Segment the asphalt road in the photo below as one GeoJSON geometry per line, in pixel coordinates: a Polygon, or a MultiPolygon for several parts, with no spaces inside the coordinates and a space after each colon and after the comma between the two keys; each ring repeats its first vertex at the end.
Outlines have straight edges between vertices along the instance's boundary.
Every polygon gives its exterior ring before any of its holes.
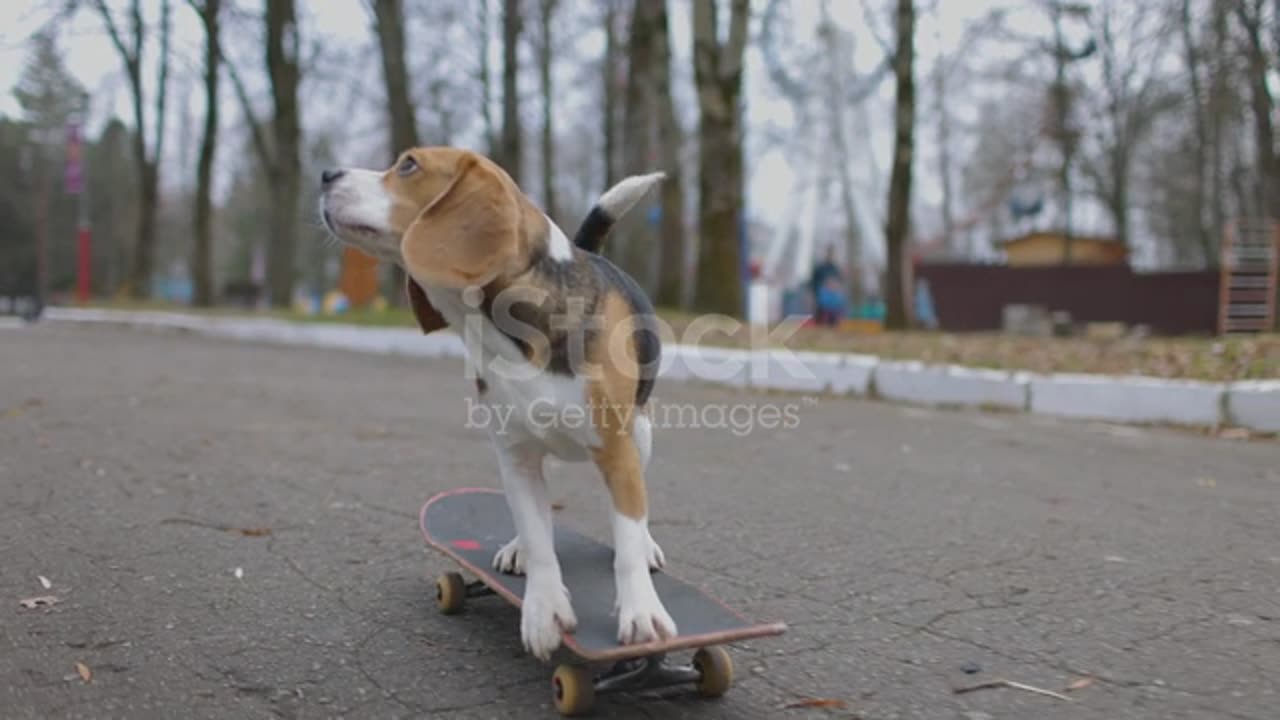
{"type": "MultiPolygon", "coordinates": [[[[472,603],[465,615],[444,618],[435,612],[432,577],[453,566],[422,543],[415,514],[428,495],[457,485],[498,485],[495,460],[480,429],[465,427],[470,384],[457,363],[241,344],[165,332],[46,325],[0,331],[0,716],[7,718],[521,718],[556,717],[549,703],[549,668],[522,654],[516,611],[496,598],[472,603]],[[25,610],[20,599],[56,595],[56,605],[25,610]]],[[[759,420],[771,404],[799,420],[795,427],[657,429],[650,483],[654,532],[675,574],[698,582],[755,618],[789,622],[787,635],[733,647],[740,682],[724,699],[705,702],[683,693],[603,700],[599,718],[1275,718],[1280,701],[1280,444],[1215,440],[1188,433],[1054,422],[1022,416],[919,410],[863,401],[743,394],[688,385],[658,384],[657,401],[701,408],[743,405],[759,420]],[[1064,701],[1008,687],[955,694],[955,687],[1001,677],[1056,691],[1085,676],[1096,678],[1064,701]]],[[[588,466],[550,468],[560,519],[607,539],[606,491],[588,466]]]]}

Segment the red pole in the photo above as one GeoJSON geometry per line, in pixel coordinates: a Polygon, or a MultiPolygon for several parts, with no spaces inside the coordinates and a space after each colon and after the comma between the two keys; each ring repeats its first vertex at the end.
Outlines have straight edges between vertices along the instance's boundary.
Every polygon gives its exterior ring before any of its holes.
{"type": "Polygon", "coordinates": [[[77,245],[77,300],[80,304],[84,304],[89,300],[90,292],[91,252],[91,232],[88,223],[82,222],[78,228],[77,245]]]}

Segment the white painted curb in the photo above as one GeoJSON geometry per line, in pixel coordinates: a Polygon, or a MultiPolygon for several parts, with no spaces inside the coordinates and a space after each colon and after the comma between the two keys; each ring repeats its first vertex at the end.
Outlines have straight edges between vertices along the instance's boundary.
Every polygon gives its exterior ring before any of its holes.
{"type": "Polygon", "coordinates": [[[690,346],[686,345],[668,345],[663,348],[658,377],[665,379],[698,381],[740,387],[746,387],[752,362],[752,352],[739,349],[690,346]]]}
{"type": "Polygon", "coordinates": [[[1137,376],[1116,377],[1080,374],[1060,374],[1047,376],[1032,376],[1030,382],[1030,412],[1069,418],[1138,423],[1169,423],[1192,426],[1215,426],[1222,423],[1222,399],[1227,385],[1221,383],[1181,380],[1169,380],[1137,376]]]}
{"type": "MultiPolygon", "coordinates": [[[[1169,423],[1192,426],[1236,425],[1263,432],[1280,432],[1280,380],[1225,383],[1077,374],[1040,375],[906,361],[886,361],[867,355],[777,350],[758,351],[677,344],[664,346],[659,376],[666,380],[703,382],[739,388],[865,396],[873,393],[887,400],[934,406],[995,407],[1061,417],[1129,423],[1169,423]]],[[[425,335],[412,328],[373,328],[339,324],[290,322],[279,319],[207,316],[173,312],[62,308],[47,308],[44,317],[58,321],[177,328],[217,337],[410,356],[464,358],[463,340],[453,331],[425,335]]]]}
{"type": "Polygon", "coordinates": [[[914,361],[880,362],[875,371],[875,386],[877,395],[886,399],[924,405],[996,407],[1013,410],[1024,410],[1027,404],[1027,382],[1022,375],[1003,371],[949,365],[933,366],[914,361]]]}
{"type": "Polygon", "coordinates": [[[865,396],[870,394],[880,360],[877,356],[857,354],[843,354],[840,365],[834,370],[831,380],[831,392],[841,395],[851,395],[865,396]]]}
{"type": "Polygon", "coordinates": [[[1226,417],[1234,424],[1266,432],[1280,432],[1280,381],[1244,381],[1233,383],[1227,388],[1226,417]]]}

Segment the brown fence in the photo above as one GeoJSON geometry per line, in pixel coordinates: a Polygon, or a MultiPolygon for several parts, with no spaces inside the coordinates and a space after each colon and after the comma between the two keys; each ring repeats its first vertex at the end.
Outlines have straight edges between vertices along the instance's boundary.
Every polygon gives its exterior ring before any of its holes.
{"type": "Polygon", "coordinates": [[[947,264],[922,264],[916,268],[916,276],[927,280],[941,328],[950,331],[996,330],[1001,327],[1003,306],[1014,304],[1042,305],[1052,311],[1069,311],[1074,322],[1115,322],[1149,325],[1153,332],[1161,335],[1212,334],[1216,333],[1219,275],[1217,271],[1136,273],[1126,266],[1061,266],[1016,268],[1000,265],[947,264]]]}

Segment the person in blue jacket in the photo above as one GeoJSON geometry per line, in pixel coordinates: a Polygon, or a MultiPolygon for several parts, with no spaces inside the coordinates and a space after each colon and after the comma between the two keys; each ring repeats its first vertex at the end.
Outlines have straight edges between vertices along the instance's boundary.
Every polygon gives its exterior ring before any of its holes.
{"type": "Polygon", "coordinates": [[[819,325],[834,326],[838,324],[842,316],[845,302],[842,286],[843,282],[843,274],[835,261],[835,246],[828,246],[824,261],[815,265],[810,278],[810,288],[814,298],[815,310],[815,320],[819,325]]]}

